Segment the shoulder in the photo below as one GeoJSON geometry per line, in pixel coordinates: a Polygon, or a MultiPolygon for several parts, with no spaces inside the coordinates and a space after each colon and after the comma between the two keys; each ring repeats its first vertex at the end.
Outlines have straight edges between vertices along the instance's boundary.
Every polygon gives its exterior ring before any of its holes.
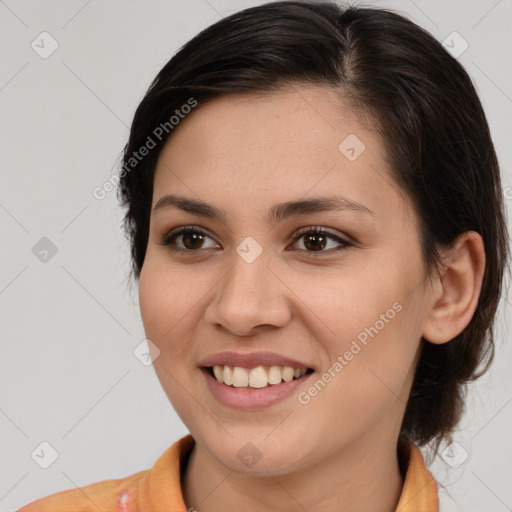
{"type": "Polygon", "coordinates": [[[154,510],[164,503],[172,510],[185,510],[181,489],[181,481],[180,477],[183,465],[195,442],[192,436],[188,434],[175,442],[160,456],[152,468],[118,479],[105,480],[85,486],[56,493],[32,502],[17,510],[16,512],[85,512],[112,511],[133,512],[154,510]]]}
{"type": "Polygon", "coordinates": [[[126,511],[133,510],[138,505],[140,485],[149,470],[145,470],[127,477],[119,479],[107,480],[91,484],[83,487],[62,491],[37,500],[26,505],[16,512],[98,512],[98,510],[121,510],[126,511]]]}

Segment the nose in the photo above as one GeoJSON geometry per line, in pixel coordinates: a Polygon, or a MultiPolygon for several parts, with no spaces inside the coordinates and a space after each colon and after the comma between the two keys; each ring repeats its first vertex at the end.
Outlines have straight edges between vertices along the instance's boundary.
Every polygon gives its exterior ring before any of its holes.
{"type": "Polygon", "coordinates": [[[244,260],[238,253],[234,252],[230,264],[230,268],[220,281],[206,309],[205,314],[206,321],[217,328],[221,327],[233,334],[239,336],[249,336],[264,330],[285,326],[291,319],[291,302],[288,296],[289,290],[280,278],[277,265],[272,265],[264,250],[261,255],[250,263],[244,260]]]}

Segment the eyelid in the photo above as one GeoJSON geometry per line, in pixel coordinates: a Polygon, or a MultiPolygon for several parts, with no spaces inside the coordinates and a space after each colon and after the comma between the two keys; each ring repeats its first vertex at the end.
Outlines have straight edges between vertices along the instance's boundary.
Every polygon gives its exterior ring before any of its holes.
{"type": "Polygon", "coordinates": [[[338,232],[326,227],[317,225],[310,225],[297,229],[291,238],[295,241],[303,235],[307,233],[317,233],[329,235],[335,239],[339,239],[348,244],[351,243],[356,243],[353,239],[347,235],[341,234],[338,232]]]}
{"type": "MultiPolygon", "coordinates": [[[[220,245],[210,233],[207,229],[201,226],[197,225],[182,225],[165,232],[160,238],[159,243],[162,245],[170,245],[170,240],[174,237],[182,234],[188,231],[196,232],[207,236],[213,240],[219,245],[220,245]]],[[[183,250],[190,253],[195,251],[189,250],[183,250]]],[[[175,249],[180,250],[180,247],[175,249]]]]}
{"type": "Polygon", "coordinates": [[[321,226],[316,226],[313,225],[300,228],[293,234],[293,245],[306,234],[311,233],[324,235],[339,244],[338,247],[332,248],[328,250],[314,251],[308,251],[301,249],[300,252],[310,257],[317,257],[316,254],[328,256],[355,246],[355,242],[351,240],[351,238],[344,235],[341,235],[337,232],[333,232],[328,228],[321,226]]]}
{"type": "MultiPolygon", "coordinates": [[[[292,246],[306,234],[321,234],[338,244],[338,246],[327,250],[311,251],[304,249],[294,249],[288,246],[285,250],[297,250],[301,254],[309,258],[320,259],[318,258],[327,257],[356,246],[356,244],[351,237],[333,232],[328,228],[316,225],[302,226],[294,232],[292,236],[292,246]]],[[[199,256],[207,249],[212,249],[211,247],[195,249],[184,249],[171,242],[172,238],[180,236],[188,232],[198,233],[206,236],[210,238],[218,245],[220,245],[205,227],[197,225],[182,225],[168,231],[161,237],[158,243],[167,247],[172,252],[188,256],[199,256]]]]}

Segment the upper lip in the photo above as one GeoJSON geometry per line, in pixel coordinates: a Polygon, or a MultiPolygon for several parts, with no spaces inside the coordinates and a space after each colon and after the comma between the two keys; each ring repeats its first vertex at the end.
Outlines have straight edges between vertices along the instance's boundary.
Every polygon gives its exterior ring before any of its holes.
{"type": "Polygon", "coordinates": [[[310,368],[308,364],[296,360],[280,354],[269,352],[256,352],[246,353],[226,351],[208,356],[200,362],[200,366],[206,367],[210,367],[214,365],[226,365],[231,367],[238,366],[238,367],[253,368],[260,366],[288,366],[295,369],[310,368]]]}

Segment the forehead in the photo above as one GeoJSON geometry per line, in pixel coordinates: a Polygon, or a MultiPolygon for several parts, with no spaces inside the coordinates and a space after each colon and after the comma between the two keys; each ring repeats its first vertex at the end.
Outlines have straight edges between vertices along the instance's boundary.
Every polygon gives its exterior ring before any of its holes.
{"type": "Polygon", "coordinates": [[[311,195],[339,193],[364,204],[375,211],[382,207],[405,206],[389,173],[380,136],[367,120],[363,123],[360,116],[334,89],[317,86],[294,86],[277,92],[262,94],[229,95],[218,98],[198,107],[176,127],[161,152],[155,173],[153,206],[163,193],[179,192],[218,202],[218,206],[237,209],[295,199],[311,195]]]}
{"type": "MultiPolygon", "coordinates": [[[[180,147],[190,141],[190,135],[200,137],[195,140],[196,146],[200,144],[203,155],[210,150],[216,157],[221,156],[223,148],[227,150],[236,145],[240,149],[252,148],[255,152],[262,146],[278,148],[292,147],[325,152],[331,150],[337,157],[339,138],[348,130],[357,131],[362,138],[368,138],[367,132],[371,132],[371,126],[363,126],[360,113],[341,97],[339,92],[328,87],[291,85],[278,91],[227,95],[216,98],[198,106],[174,129],[168,145],[173,145],[173,139],[179,139],[180,147]]],[[[376,132],[371,134],[372,138],[379,139],[376,132]]],[[[292,154],[288,152],[289,159],[292,154]]]]}

